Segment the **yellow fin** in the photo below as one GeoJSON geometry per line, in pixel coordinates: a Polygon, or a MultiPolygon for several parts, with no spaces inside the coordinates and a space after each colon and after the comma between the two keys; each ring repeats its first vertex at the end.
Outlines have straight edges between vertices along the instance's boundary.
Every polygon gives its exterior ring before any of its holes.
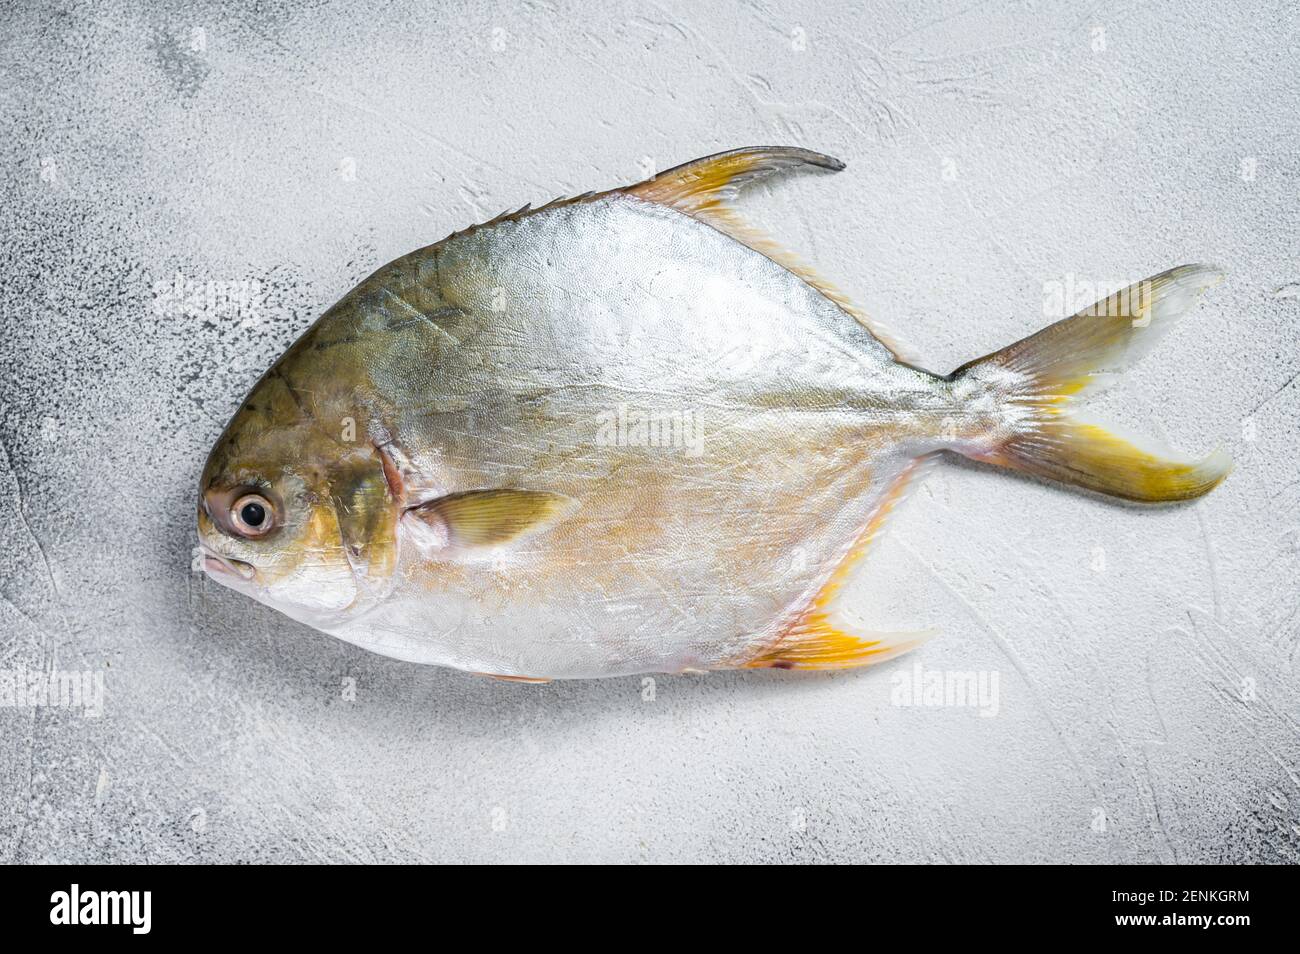
{"type": "Polygon", "coordinates": [[[473,675],[485,676],[492,679],[500,681],[527,684],[537,684],[535,685],[547,684],[551,682],[549,678],[509,675],[475,672],[473,675]]]}
{"type": "Polygon", "coordinates": [[[406,512],[440,530],[445,530],[447,542],[456,547],[489,547],[515,541],[546,528],[564,515],[572,503],[570,498],[555,493],[506,489],[492,489],[453,494],[429,502],[406,512]]]}
{"type": "Polygon", "coordinates": [[[1232,467],[1231,457],[1221,447],[1198,459],[1185,457],[1148,439],[1129,440],[1100,425],[1080,421],[1064,415],[1040,424],[1035,430],[1013,436],[982,456],[982,460],[1119,498],[1144,503],[1159,503],[1191,500],[1207,494],[1226,478],[1232,467]]]}
{"type": "Polygon", "coordinates": [[[648,180],[622,190],[641,199],[666,205],[700,220],[760,253],[799,277],[853,317],[898,359],[914,363],[883,326],[853,305],[842,291],[821,276],[808,264],[763,232],[747,224],[735,211],[731,203],[742,188],[769,176],[790,170],[825,170],[837,172],[846,167],[842,161],[826,155],[795,147],[746,147],[695,160],[665,171],[648,180]]]}
{"type": "Polygon", "coordinates": [[[1086,420],[1080,405],[1142,356],[1178,320],[1193,309],[1205,291],[1222,281],[1222,271],[1210,265],[1184,265],[1131,285],[1081,311],[995,353],[962,366],[948,377],[959,400],[980,406],[999,405],[1006,408],[991,437],[959,438],[951,448],[968,457],[1128,500],[1152,503],[1189,500],[1209,493],[1231,470],[1230,456],[1220,448],[1199,459],[1183,456],[1147,438],[1121,435],[1112,427],[1086,420]]]}
{"type": "Polygon", "coordinates": [[[838,172],[845,167],[843,161],[805,149],[790,147],[747,147],[716,154],[676,166],[623,191],[643,199],[668,205],[688,214],[698,215],[728,204],[743,186],[789,169],[817,168],[838,172]]]}
{"type": "Polygon", "coordinates": [[[742,664],[740,668],[764,668],[818,670],[854,668],[879,663],[911,650],[935,634],[934,630],[853,635],[842,629],[835,612],[839,591],[881,532],[889,516],[916,483],[917,476],[926,470],[931,458],[923,457],[909,462],[887,486],[861,532],[807,605],[799,613],[773,644],[742,664]]]}

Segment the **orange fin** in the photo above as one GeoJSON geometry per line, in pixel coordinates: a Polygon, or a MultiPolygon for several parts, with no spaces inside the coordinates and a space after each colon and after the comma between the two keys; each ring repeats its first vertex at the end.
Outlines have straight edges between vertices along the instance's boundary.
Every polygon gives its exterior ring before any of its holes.
{"type": "Polygon", "coordinates": [[[883,326],[853,305],[842,291],[821,276],[808,264],[763,232],[749,225],[734,210],[732,203],[739,191],[747,185],[785,171],[829,170],[836,173],[845,167],[842,161],[813,151],[792,147],[746,147],[695,160],[665,171],[648,180],[621,191],[641,199],[666,205],[702,221],[760,253],[795,274],[853,317],[898,359],[914,363],[883,326]]]}
{"type": "Polygon", "coordinates": [[[547,678],[533,677],[513,675],[505,675],[489,673],[474,672],[473,675],[486,676],[496,680],[510,682],[530,684],[546,684],[552,681],[547,678]]]}
{"type": "Polygon", "coordinates": [[[836,610],[839,592],[883,529],[889,516],[917,483],[916,477],[927,470],[932,457],[922,457],[909,462],[887,486],[861,532],[810,601],[798,614],[772,645],[742,664],[740,668],[764,668],[818,670],[854,668],[879,663],[911,650],[935,634],[934,630],[853,635],[843,629],[836,610]]]}

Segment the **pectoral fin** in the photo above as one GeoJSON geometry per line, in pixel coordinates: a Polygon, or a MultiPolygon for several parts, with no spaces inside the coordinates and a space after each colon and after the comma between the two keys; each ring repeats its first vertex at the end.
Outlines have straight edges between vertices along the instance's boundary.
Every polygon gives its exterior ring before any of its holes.
{"type": "Polygon", "coordinates": [[[424,524],[438,542],[451,547],[477,549],[512,543],[547,529],[564,516],[573,503],[571,498],[555,493],[507,489],[492,489],[466,492],[445,496],[408,510],[406,516],[424,524]]]}

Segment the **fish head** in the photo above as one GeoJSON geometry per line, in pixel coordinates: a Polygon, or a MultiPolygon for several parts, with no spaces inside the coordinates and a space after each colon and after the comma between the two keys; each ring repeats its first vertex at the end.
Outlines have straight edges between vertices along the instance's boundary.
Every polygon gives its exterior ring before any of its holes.
{"type": "Polygon", "coordinates": [[[293,419],[281,424],[262,412],[254,392],[211,451],[200,481],[197,519],[204,571],[214,580],[305,623],[324,629],[341,624],[379,602],[391,590],[396,563],[399,508],[389,488],[381,458],[372,444],[338,439],[316,421],[293,419]]]}

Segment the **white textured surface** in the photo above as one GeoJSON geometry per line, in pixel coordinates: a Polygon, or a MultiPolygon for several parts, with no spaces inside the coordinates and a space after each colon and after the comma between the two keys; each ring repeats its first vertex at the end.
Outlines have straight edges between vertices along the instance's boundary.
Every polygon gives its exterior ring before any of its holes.
{"type": "Polygon", "coordinates": [[[0,665],[104,672],[103,716],[49,708],[0,708],[0,856],[7,860],[695,860],[1294,861],[1300,859],[1297,639],[1300,479],[1296,420],[1300,56],[1294,5],[1258,2],[1214,12],[1196,5],[1035,3],[1018,5],[551,3],[390,5],[363,14],[310,4],[7,4],[0,29],[1,228],[0,665]],[[1230,277],[1106,402],[1111,415],[1195,452],[1225,442],[1238,469],[1212,497],[1188,507],[1143,512],[969,466],[946,464],[903,509],[857,583],[861,616],[871,628],[937,626],[943,634],[914,656],[861,674],[661,677],[649,702],[640,679],[518,687],[381,659],[312,632],[188,572],[195,482],[208,446],[255,376],[314,316],[378,263],[507,207],[642,178],[642,172],[737,145],[802,144],[846,159],[846,173],[764,189],[746,203],[752,218],[804,254],[942,371],[1042,326],[1045,282],[1121,283],[1184,261],[1216,260],[1230,277]],[[925,668],[999,673],[999,712],[891,706],[892,675],[925,668]],[[245,328],[230,307],[159,317],[155,281],[261,282],[261,323],[245,328]]]}

